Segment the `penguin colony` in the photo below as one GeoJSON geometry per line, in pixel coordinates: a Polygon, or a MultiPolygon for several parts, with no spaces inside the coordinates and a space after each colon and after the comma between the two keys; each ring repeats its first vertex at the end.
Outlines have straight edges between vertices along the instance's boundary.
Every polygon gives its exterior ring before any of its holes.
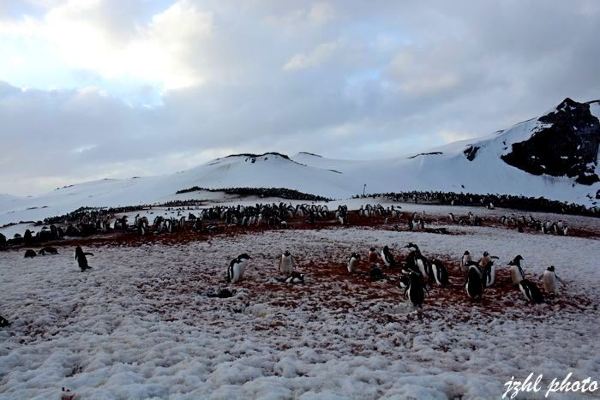
{"type": "MultiPolygon", "coordinates": [[[[448,291],[450,281],[448,269],[441,260],[435,258],[431,259],[424,256],[416,243],[408,243],[405,247],[409,252],[404,262],[400,263],[388,246],[384,246],[379,252],[373,247],[369,249],[366,258],[369,268],[367,273],[361,266],[362,256],[357,252],[352,252],[344,264],[348,274],[365,274],[373,282],[385,280],[397,283],[399,287],[404,289],[404,295],[414,307],[422,308],[430,288],[435,286],[448,291]],[[393,280],[383,271],[400,272],[399,277],[393,280]]],[[[469,251],[465,251],[460,263],[464,281],[463,285],[466,296],[474,301],[482,301],[485,290],[498,284],[495,263],[498,257],[490,255],[486,250],[478,261],[473,261],[469,251]]],[[[520,254],[505,265],[510,270],[510,284],[522,293],[526,301],[533,304],[544,302],[544,294],[533,281],[527,278],[522,265],[524,259],[520,254]]],[[[305,274],[297,271],[294,259],[290,252],[286,250],[280,256],[277,263],[279,276],[276,281],[289,284],[305,283],[305,274]]],[[[246,254],[242,254],[231,261],[227,271],[227,281],[232,284],[241,281],[248,261],[251,257],[246,254]]],[[[555,296],[558,292],[558,284],[565,284],[556,274],[554,266],[550,266],[540,277],[546,296],[555,296]]]]}
{"type": "MultiPolygon", "coordinates": [[[[330,211],[326,205],[300,204],[294,206],[282,202],[277,204],[259,204],[247,206],[217,206],[202,209],[189,207],[166,208],[171,215],[156,215],[151,224],[148,217],[137,214],[131,223],[126,215],[117,217],[109,210],[79,210],[66,216],[67,225],[65,229],[54,224],[65,220],[48,219],[52,224],[35,233],[28,229],[23,235],[8,240],[0,235],[0,250],[10,244],[35,244],[70,236],[78,236],[111,231],[135,232],[140,235],[170,233],[187,230],[211,232],[217,229],[215,223],[238,226],[259,226],[287,228],[289,219],[301,218],[310,223],[332,219],[342,225],[349,225],[350,215],[347,206],[341,205],[330,211]]],[[[372,246],[364,256],[354,251],[344,263],[349,274],[367,274],[371,281],[391,280],[384,271],[398,270],[402,273],[395,279],[410,301],[417,307],[423,306],[428,289],[434,286],[445,288],[449,287],[450,278],[448,270],[442,260],[426,258],[416,244],[410,243],[405,246],[409,253],[404,262],[400,262],[387,245],[378,250],[372,246]]],[[[464,289],[468,297],[474,300],[482,300],[485,289],[496,285],[497,258],[485,252],[478,261],[474,261],[467,250],[459,262],[464,281],[464,289]]],[[[389,221],[405,218],[410,230],[425,229],[426,218],[424,213],[402,213],[400,206],[388,206],[365,204],[355,213],[359,218],[384,217],[386,225],[389,221]]],[[[543,303],[544,296],[535,283],[526,277],[522,266],[523,258],[519,254],[505,266],[510,270],[511,282],[530,303],[543,303]]],[[[568,227],[562,220],[541,222],[531,217],[501,216],[498,221],[503,225],[534,228],[544,233],[567,235],[568,227]]],[[[278,260],[278,281],[292,284],[305,283],[305,275],[297,271],[293,256],[286,249],[278,260]]],[[[236,284],[243,280],[246,269],[251,258],[248,254],[241,254],[230,261],[225,275],[227,283],[236,284]]],[[[552,265],[540,277],[546,295],[557,295],[559,284],[565,284],[556,276],[555,269],[552,265]]],[[[475,226],[483,224],[481,218],[470,212],[465,216],[457,216],[449,212],[449,222],[475,226]]],[[[94,255],[76,247],[75,259],[81,271],[91,270],[87,257],[94,255]]],[[[27,249],[24,258],[33,258],[39,255],[57,255],[57,248],[46,246],[37,251],[27,249]]],[[[493,209],[493,204],[489,203],[485,206],[493,209]]]]}

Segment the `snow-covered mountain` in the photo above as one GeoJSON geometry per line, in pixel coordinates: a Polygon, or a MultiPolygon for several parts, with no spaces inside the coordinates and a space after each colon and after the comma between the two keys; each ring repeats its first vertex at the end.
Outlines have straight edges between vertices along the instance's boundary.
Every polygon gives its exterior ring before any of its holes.
{"type": "Polygon", "coordinates": [[[62,214],[84,206],[123,206],[194,198],[207,199],[222,197],[219,193],[203,192],[175,193],[195,186],[207,188],[258,187],[282,187],[333,198],[345,198],[362,193],[366,183],[366,193],[418,190],[433,190],[463,192],[513,194],[573,202],[590,206],[600,203],[596,196],[600,192],[598,157],[598,145],[600,141],[600,101],[580,103],[567,99],[543,116],[519,123],[510,128],[479,139],[457,142],[422,153],[406,155],[391,159],[363,161],[330,159],[315,154],[302,152],[290,157],[279,153],[241,154],[220,158],[194,168],[171,175],[125,179],[121,180],[110,179],[84,183],[58,189],[37,197],[19,198],[4,195],[0,197],[0,225],[21,220],[38,220],[49,216],[62,214]]]}

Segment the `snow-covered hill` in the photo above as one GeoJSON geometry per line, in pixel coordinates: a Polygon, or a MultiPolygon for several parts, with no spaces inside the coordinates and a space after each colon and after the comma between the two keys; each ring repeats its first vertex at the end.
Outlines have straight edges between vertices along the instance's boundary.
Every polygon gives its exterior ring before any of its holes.
{"type": "Polygon", "coordinates": [[[460,192],[514,194],[573,202],[590,206],[597,204],[600,185],[592,176],[599,175],[598,156],[600,102],[580,103],[567,99],[542,117],[519,123],[509,129],[478,139],[454,143],[419,154],[410,154],[391,159],[363,161],[330,159],[314,154],[302,152],[292,157],[277,153],[231,155],[172,175],[114,180],[102,180],[65,187],[37,197],[19,198],[4,195],[0,197],[0,225],[21,220],[37,220],[50,216],[63,214],[83,206],[124,206],[194,198],[211,200],[221,195],[217,193],[201,192],[175,193],[195,186],[209,188],[254,187],[282,187],[333,198],[345,198],[362,193],[365,183],[367,193],[415,190],[435,190],[460,192]],[[544,168],[554,175],[543,174],[544,168]],[[593,179],[580,179],[584,176],[593,179]]]}

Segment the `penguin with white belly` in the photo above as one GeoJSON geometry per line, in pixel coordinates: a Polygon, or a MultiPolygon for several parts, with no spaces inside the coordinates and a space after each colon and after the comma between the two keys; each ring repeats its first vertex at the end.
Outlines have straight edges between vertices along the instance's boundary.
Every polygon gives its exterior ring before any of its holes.
{"type": "Polygon", "coordinates": [[[431,262],[432,275],[435,281],[438,286],[444,287],[448,285],[449,281],[449,276],[447,268],[443,264],[440,260],[436,259],[431,262]]]}
{"type": "Polygon", "coordinates": [[[554,295],[558,294],[558,287],[557,283],[565,284],[556,274],[554,266],[550,266],[542,275],[541,278],[545,292],[554,295]]]}
{"type": "Polygon", "coordinates": [[[282,274],[289,275],[293,272],[294,268],[294,262],[292,256],[288,250],[286,250],[282,255],[279,261],[279,270],[282,274]]]}
{"type": "Polygon", "coordinates": [[[527,300],[528,302],[536,304],[544,302],[544,299],[542,294],[538,287],[532,282],[527,279],[523,279],[519,284],[519,288],[527,300]]]}
{"type": "Polygon", "coordinates": [[[381,257],[386,267],[390,268],[395,266],[395,260],[388,246],[384,246],[381,253],[381,257]]]}
{"type": "Polygon", "coordinates": [[[233,259],[230,263],[227,272],[227,281],[231,283],[236,283],[243,279],[243,277],[248,260],[251,258],[248,254],[244,253],[233,259]]]}
{"type": "Polygon", "coordinates": [[[524,259],[521,255],[517,255],[508,265],[510,266],[510,271],[512,283],[513,285],[517,285],[525,278],[525,274],[522,268],[521,264],[524,259]]]}
{"type": "Polygon", "coordinates": [[[348,261],[347,265],[347,269],[349,273],[353,273],[357,271],[360,260],[360,256],[356,253],[352,253],[348,261]]]}

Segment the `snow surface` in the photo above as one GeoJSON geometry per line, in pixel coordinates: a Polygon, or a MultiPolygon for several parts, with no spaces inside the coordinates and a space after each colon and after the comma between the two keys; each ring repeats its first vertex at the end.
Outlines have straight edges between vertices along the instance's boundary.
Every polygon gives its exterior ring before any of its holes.
{"type": "MultiPolygon", "coordinates": [[[[508,378],[524,378],[531,372],[544,374],[545,379],[562,378],[570,371],[577,378],[600,377],[600,342],[597,337],[599,288],[592,283],[600,281],[598,240],[580,238],[522,234],[502,229],[448,226],[455,235],[352,228],[256,233],[177,245],[147,244],[136,247],[105,246],[85,249],[93,252],[91,273],[80,273],[74,263],[72,248],[59,248],[60,255],[24,260],[21,252],[0,252],[0,313],[14,323],[0,332],[0,399],[56,399],[62,386],[70,387],[85,399],[229,399],[234,398],[297,399],[393,399],[499,398],[508,378]],[[492,292],[481,305],[472,305],[461,290],[440,299],[441,289],[433,289],[420,318],[403,299],[401,290],[386,282],[369,283],[357,276],[340,275],[349,252],[358,251],[364,255],[370,246],[390,245],[396,254],[409,241],[418,243],[425,254],[458,260],[466,248],[476,255],[486,250],[500,257],[498,264],[502,269],[516,254],[524,255],[526,273],[535,280],[550,263],[567,283],[561,297],[576,300],[563,307],[556,301],[536,306],[526,305],[516,288],[500,297],[492,292]],[[202,293],[219,285],[229,260],[245,251],[254,257],[234,297],[227,299],[208,298],[202,293]],[[307,273],[307,285],[287,286],[274,281],[277,258],[285,248],[293,253],[300,270],[307,273]],[[495,303],[514,306],[495,307],[495,303]]],[[[591,398],[569,394],[552,399],[591,398]]],[[[453,280],[458,272],[451,268],[453,280]]]]}

